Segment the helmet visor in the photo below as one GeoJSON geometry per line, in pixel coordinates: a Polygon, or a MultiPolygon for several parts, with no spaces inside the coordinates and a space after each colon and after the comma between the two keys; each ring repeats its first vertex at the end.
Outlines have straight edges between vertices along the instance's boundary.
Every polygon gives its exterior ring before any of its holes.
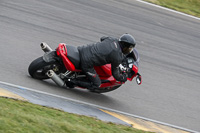
{"type": "Polygon", "coordinates": [[[135,47],[135,45],[125,42],[124,43],[124,47],[133,48],[135,47]]]}
{"type": "Polygon", "coordinates": [[[133,46],[129,46],[131,47],[125,47],[123,48],[123,52],[124,54],[128,54],[133,51],[133,46]]]}
{"type": "Polygon", "coordinates": [[[125,42],[121,42],[122,46],[123,46],[122,49],[122,50],[124,54],[128,54],[132,51],[135,46],[135,45],[125,42]]]}

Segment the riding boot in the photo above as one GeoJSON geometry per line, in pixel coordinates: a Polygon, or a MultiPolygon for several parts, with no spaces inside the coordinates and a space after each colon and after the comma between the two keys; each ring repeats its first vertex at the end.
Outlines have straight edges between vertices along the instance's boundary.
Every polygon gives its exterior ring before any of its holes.
{"type": "Polygon", "coordinates": [[[78,80],[72,79],[74,80],[69,81],[80,87],[87,88],[91,90],[96,88],[96,87],[92,85],[92,83],[88,81],[84,81],[78,80]]]}

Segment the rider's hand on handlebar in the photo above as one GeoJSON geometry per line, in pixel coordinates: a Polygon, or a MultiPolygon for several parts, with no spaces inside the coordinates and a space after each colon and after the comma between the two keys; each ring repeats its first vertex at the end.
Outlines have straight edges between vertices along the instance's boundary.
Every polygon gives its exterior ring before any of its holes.
{"type": "Polygon", "coordinates": [[[119,67],[122,73],[127,73],[131,72],[132,69],[127,67],[124,67],[124,66],[120,64],[119,67]]]}

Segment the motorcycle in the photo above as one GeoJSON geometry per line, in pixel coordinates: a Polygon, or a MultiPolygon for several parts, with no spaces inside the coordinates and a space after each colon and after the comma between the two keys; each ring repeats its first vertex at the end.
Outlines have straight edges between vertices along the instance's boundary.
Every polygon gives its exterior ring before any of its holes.
{"type": "MultiPolygon", "coordinates": [[[[88,81],[86,76],[81,70],[80,65],[80,61],[79,52],[77,48],[77,47],[63,43],[60,43],[56,49],[54,50],[51,49],[48,44],[44,42],[40,44],[41,48],[45,53],[43,56],[38,58],[31,62],[28,69],[30,76],[36,79],[43,80],[48,79],[52,79],[58,86],[62,87],[64,86],[69,87],[67,83],[69,83],[71,79],[76,79],[84,81],[88,81]]],[[[93,90],[89,89],[91,91],[97,93],[103,93],[107,92],[112,91],[120,87],[124,82],[117,81],[112,75],[111,68],[111,64],[105,64],[107,65],[99,66],[94,66],[95,69],[101,80],[101,84],[100,87],[93,90]]],[[[136,81],[139,86],[142,82],[142,79],[140,74],[138,72],[139,55],[136,49],[134,49],[131,53],[127,55],[125,59],[119,66],[120,72],[123,73],[127,73],[128,77],[127,80],[132,81],[133,78],[136,77],[136,81]]],[[[84,88],[82,89],[86,89],[88,88],[84,88]]]]}

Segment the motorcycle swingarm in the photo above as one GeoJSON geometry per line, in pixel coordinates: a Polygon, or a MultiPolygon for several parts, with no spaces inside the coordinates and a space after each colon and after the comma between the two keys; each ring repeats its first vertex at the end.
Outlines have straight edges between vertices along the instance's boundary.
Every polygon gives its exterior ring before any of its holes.
{"type": "Polygon", "coordinates": [[[57,59],[56,55],[56,51],[50,51],[52,52],[48,52],[43,55],[43,60],[48,63],[49,62],[56,61],[57,59]]]}

